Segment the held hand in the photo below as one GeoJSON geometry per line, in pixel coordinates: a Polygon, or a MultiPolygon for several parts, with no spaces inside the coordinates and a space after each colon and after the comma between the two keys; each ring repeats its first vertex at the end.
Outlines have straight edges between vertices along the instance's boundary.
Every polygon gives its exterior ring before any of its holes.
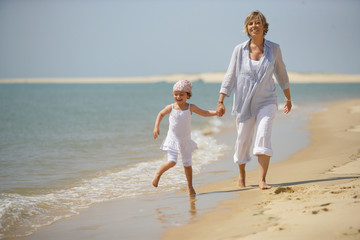
{"type": "Polygon", "coordinates": [[[292,105],[291,101],[286,101],[284,108],[284,113],[287,114],[291,111],[292,105]]]}
{"type": "Polygon", "coordinates": [[[155,128],[153,132],[153,136],[155,140],[158,136],[159,134],[160,136],[160,132],[159,129],[155,128]]]}
{"type": "Polygon", "coordinates": [[[218,104],[216,112],[217,114],[217,116],[222,117],[225,113],[225,106],[222,104],[218,104]]]}

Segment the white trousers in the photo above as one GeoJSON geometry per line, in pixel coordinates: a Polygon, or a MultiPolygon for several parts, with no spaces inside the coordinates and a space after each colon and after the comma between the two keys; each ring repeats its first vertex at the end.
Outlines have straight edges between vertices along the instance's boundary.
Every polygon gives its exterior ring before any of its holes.
{"type": "Polygon", "coordinates": [[[251,147],[255,128],[256,129],[254,145],[253,152],[254,155],[262,155],[273,156],[273,151],[271,145],[271,134],[273,121],[275,117],[277,110],[277,104],[271,104],[266,106],[265,106],[259,111],[258,115],[253,117],[249,119],[244,122],[240,122],[238,118],[236,120],[237,131],[238,133],[236,142],[235,147],[234,162],[237,164],[245,164],[251,160],[250,151],[251,147]]]}
{"type": "MultiPolygon", "coordinates": [[[[191,166],[192,164],[192,153],[190,153],[185,156],[182,153],[182,158],[183,166],[186,167],[191,166]]],[[[168,161],[174,162],[177,163],[178,155],[178,153],[173,151],[168,151],[168,161]]]]}

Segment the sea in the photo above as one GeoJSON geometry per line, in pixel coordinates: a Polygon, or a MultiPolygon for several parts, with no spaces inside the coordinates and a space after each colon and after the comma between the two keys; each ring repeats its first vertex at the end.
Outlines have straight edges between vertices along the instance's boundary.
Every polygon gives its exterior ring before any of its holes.
{"type": "MultiPolygon", "coordinates": [[[[94,204],[122,198],[134,198],[148,194],[155,194],[151,182],[152,177],[166,157],[166,153],[159,148],[166,134],[169,120],[166,116],[161,123],[159,139],[154,140],[152,134],[156,117],[159,111],[169,104],[173,103],[172,92],[173,84],[159,81],[155,83],[113,84],[0,84],[0,239],[28,236],[40,227],[49,225],[58,220],[78,214],[80,210],[94,204]]],[[[203,117],[193,114],[192,119],[192,138],[198,145],[198,149],[193,156],[193,169],[195,177],[206,167],[216,163],[230,147],[216,140],[216,136],[235,122],[230,115],[232,98],[226,100],[227,113],[225,117],[203,117]]],[[[291,113],[295,122],[305,120],[308,113],[323,110],[322,107],[336,101],[360,97],[360,83],[312,84],[295,83],[290,86],[294,107],[291,113]]],[[[193,97],[187,101],[203,109],[216,109],[220,83],[206,83],[200,80],[193,83],[193,97]]],[[[161,179],[161,187],[155,193],[175,191],[186,185],[183,169],[179,167],[167,172],[165,177],[161,179]]],[[[278,87],[279,113],[282,117],[283,96],[278,87]]],[[[273,136],[275,143],[277,136],[273,136]]],[[[281,128],[279,124],[274,127],[281,128]]]]}

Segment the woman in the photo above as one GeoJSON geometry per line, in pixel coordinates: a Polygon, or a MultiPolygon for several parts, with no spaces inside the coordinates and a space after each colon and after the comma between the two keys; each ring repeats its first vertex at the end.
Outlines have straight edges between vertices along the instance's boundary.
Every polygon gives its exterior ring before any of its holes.
{"type": "Polygon", "coordinates": [[[268,24],[264,15],[258,11],[254,11],[247,16],[244,26],[244,30],[249,36],[249,40],[235,47],[229,66],[222,83],[218,102],[217,113],[221,118],[225,113],[225,107],[223,103],[226,96],[229,96],[234,89],[234,100],[233,104],[232,115],[236,116],[237,133],[237,138],[235,147],[234,162],[239,165],[239,178],[238,187],[245,187],[245,164],[251,160],[250,153],[254,131],[256,129],[253,153],[258,158],[259,166],[259,187],[262,189],[268,189],[272,187],[266,184],[266,176],[269,165],[270,158],[273,154],[271,146],[271,132],[273,120],[277,111],[277,98],[273,76],[274,74],[280,86],[284,93],[286,103],[284,109],[284,113],[289,113],[292,106],[290,95],[289,80],[285,65],[283,61],[279,45],[264,39],[264,37],[268,31],[268,24]]]}

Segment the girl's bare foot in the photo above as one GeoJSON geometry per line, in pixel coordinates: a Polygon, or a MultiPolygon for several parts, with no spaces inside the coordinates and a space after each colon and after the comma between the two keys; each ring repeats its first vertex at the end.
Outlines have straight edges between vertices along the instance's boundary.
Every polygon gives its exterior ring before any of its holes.
{"type": "Polygon", "coordinates": [[[238,183],[238,187],[243,188],[247,187],[246,186],[245,181],[245,179],[239,178],[238,183]]]}
{"type": "Polygon", "coordinates": [[[267,185],[265,181],[260,181],[259,185],[260,189],[264,190],[269,189],[273,188],[272,187],[268,185],[267,185]]]}
{"type": "Polygon", "coordinates": [[[154,187],[158,187],[158,183],[160,179],[160,176],[157,172],[154,176],[153,181],[152,179],[152,184],[154,187]]]}
{"type": "Polygon", "coordinates": [[[188,186],[189,195],[191,196],[195,196],[196,194],[196,193],[193,187],[191,185],[189,188],[188,186]]]}

